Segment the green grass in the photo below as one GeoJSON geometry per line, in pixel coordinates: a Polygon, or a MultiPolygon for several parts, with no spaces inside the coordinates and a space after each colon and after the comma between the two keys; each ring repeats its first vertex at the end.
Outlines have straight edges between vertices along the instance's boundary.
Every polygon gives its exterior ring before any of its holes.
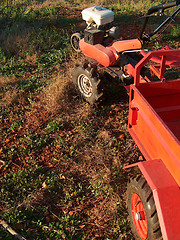
{"type": "MultiPolygon", "coordinates": [[[[81,62],[82,56],[73,52],[70,46],[70,37],[73,32],[83,30],[81,15],[81,10],[88,6],[87,1],[35,1],[1,1],[0,8],[0,160],[0,218],[4,220],[21,235],[28,239],[117,239],[133,239],[127,218],[125,203],[126,184],[131,174],[128,170],[123,170],[123,165],[137,161],[140,154],[138,150],[134,148],[134,143],[127,131],[128,111],[128,98],[118,84],[110,89],[109,98],[107,104],[103,106],[93,107],[79,100],[72,85],[71,72],[77,63],[81,62]]],[[[151,6],[151,1],[137,4],[133,1],[124,2],[106,0],[108,1],[91,1],[91,5],[103,5],[113,9],[117,15],[115,22],[130,30],[134,27],[131,22],[136,14],[141,15],[151,6]]],[[[179,28],[178,24],[169,30],[169,34],[158,41],[155,47],[159,48],[162,44],[162,40],[167,42],[176,47],[179,36],[179,28]]],[[[0,239],[14,239],[7,231],[0,226],[0,239]]]]}

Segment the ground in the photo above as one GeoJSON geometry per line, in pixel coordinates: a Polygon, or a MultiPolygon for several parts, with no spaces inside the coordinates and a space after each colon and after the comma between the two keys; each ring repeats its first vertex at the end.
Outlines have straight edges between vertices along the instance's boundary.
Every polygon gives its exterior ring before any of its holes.
{"type": "MultiPolygon", "coordinates": [[[[71,74],[76,65],[83,61],[83,54],[73,53],[69,42],[71,34],[76,31],[82,31],[85,25],[81,18],[80,5],[76,5],[74,1],[63,3],[48,1],[21,1],[21,3],[15,1],[8,4],[1,4],[0,33],[0,96],[1,100],[0,121],[0,215],[10,226],[27,239],[133,239],[128,220],[125,195],[127,182],[133,173],[129,170],[124,170],[123,166],[144,159],[127,131],[128,111],[128,96],[124,88],[118,83],[110,84],[109,92],[106,101],[96,106],[90,106],[79,97],[73,86],[71,74]]],[[[121,39],[125,39],[137,37],[132,22],[136,15],[132,13],[116,12],[120,15],[114,20],[120,26],[121,39]]],[[[178,46],[179,27],[175,26],[167,40],[173,46],[178,46]]],[[[0,227],[0,239],[15,239],[6,231],[0,227]]],[[[155,47],[160,47],[162,42],[158,41],[155,47]]]]}

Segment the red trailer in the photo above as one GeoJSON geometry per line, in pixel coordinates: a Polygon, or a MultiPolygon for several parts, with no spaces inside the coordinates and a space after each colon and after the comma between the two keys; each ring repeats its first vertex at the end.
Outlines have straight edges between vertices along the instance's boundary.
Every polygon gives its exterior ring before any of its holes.
{"type": "Polygon", "coordinates": [[[179,50],[155,51],[148,53],[135,67],[135,78],[134,84],[130,85],[129,100],[129,111],[128,130],[142,153],[146,161],[139,162],[126,167],[126,168],[138,166],[142,174],[132,178],[127,188],[127,203],[133,232],[137,239],[153,239],[176,240],[180,240],[180,79],[166,81],[164,77],[166,62],[171,59],[175,66],[180,66],[180,48],[179,50]],[[158,76],[161,81],[143,83],[140,73],[141,68],[150,60],[157,57],[161,59],[159,66],[150,66],[151,71],[158,76]]]}

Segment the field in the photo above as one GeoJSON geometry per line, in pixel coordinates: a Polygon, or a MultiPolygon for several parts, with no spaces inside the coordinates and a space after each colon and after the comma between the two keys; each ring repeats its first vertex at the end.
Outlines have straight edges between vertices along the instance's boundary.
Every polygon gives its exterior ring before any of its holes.
{"type": "MultiPolygon", "coordinates": [[[[96,106],[91,106],[84,102],[77,94],[73,85],[71,74],[76,65],[82,62],[83,56],[74,52],[70,45],[70,35],[77,31],[83,31],[85,25],[81,17],[81,12],[84,8],[95,5],[102,5],[111,9],[116,13],[115,24],[119,25],[122,39],[138,37],[134,25],[134,19],[142,15],[152,6],[160,2],[124,0],[98,0],[94,1],[72,0],[61,1],[55,0],[28,0],[0,1],[0,219],[6,221],[15,231],[29,240],[60,239],[121,239],[134,240],[129,224],[126,206],[126,184],[133,173],[129,170],[123,170],[124,166],[143,159],[127,131],[128,107],[128,96],[119,83],[110,84],[107,100],[96,106]]],[[[168,33],[154,42],[153,47],[157,49],[167,44],[174,47],[179,47],[180,26],[176,23],[168,29],[168,33]]],[[[0,239],[16,239],[0,225],[0,239]]],[[[157,23],[152,21],[149,28],[153,28],[157,23]]]]}

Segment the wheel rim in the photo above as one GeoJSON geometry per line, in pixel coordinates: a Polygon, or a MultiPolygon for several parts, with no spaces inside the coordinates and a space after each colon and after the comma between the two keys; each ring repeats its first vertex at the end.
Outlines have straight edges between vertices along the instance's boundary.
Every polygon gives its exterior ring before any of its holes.
{"type": "Polygon", "coordinates": [[[147,239],[148,231],[148,226],[147,219],[144,207],[142,202],[141,199],[137,193],[134,193],[132,196],[131,203],[131,207],[132,213],[134,224],[138,233],[142,240],[143,240],[147,239]]]}
{"type": "Polygon", "coordinates": [[[90,97],[92,94],[92,85],[90,80],[86,75],[82,74],[78,77],[78,86],[80,90],[81,93],[86,97],[90,97]]]}
{"type": "Polygon", "coordinates": [[[71,44],[74,50],[78,52],[81,52],[79,45],[79,40],[80,42],[81,38],[80,34],[76,33],[72,35],[71,38],[71,44]]]}
{"type": "Polygon", "coordinates": [[[79,50],[79,39],[75,36],[73,36],[72,40],[72,44],[75,50],[79,50]]]}

